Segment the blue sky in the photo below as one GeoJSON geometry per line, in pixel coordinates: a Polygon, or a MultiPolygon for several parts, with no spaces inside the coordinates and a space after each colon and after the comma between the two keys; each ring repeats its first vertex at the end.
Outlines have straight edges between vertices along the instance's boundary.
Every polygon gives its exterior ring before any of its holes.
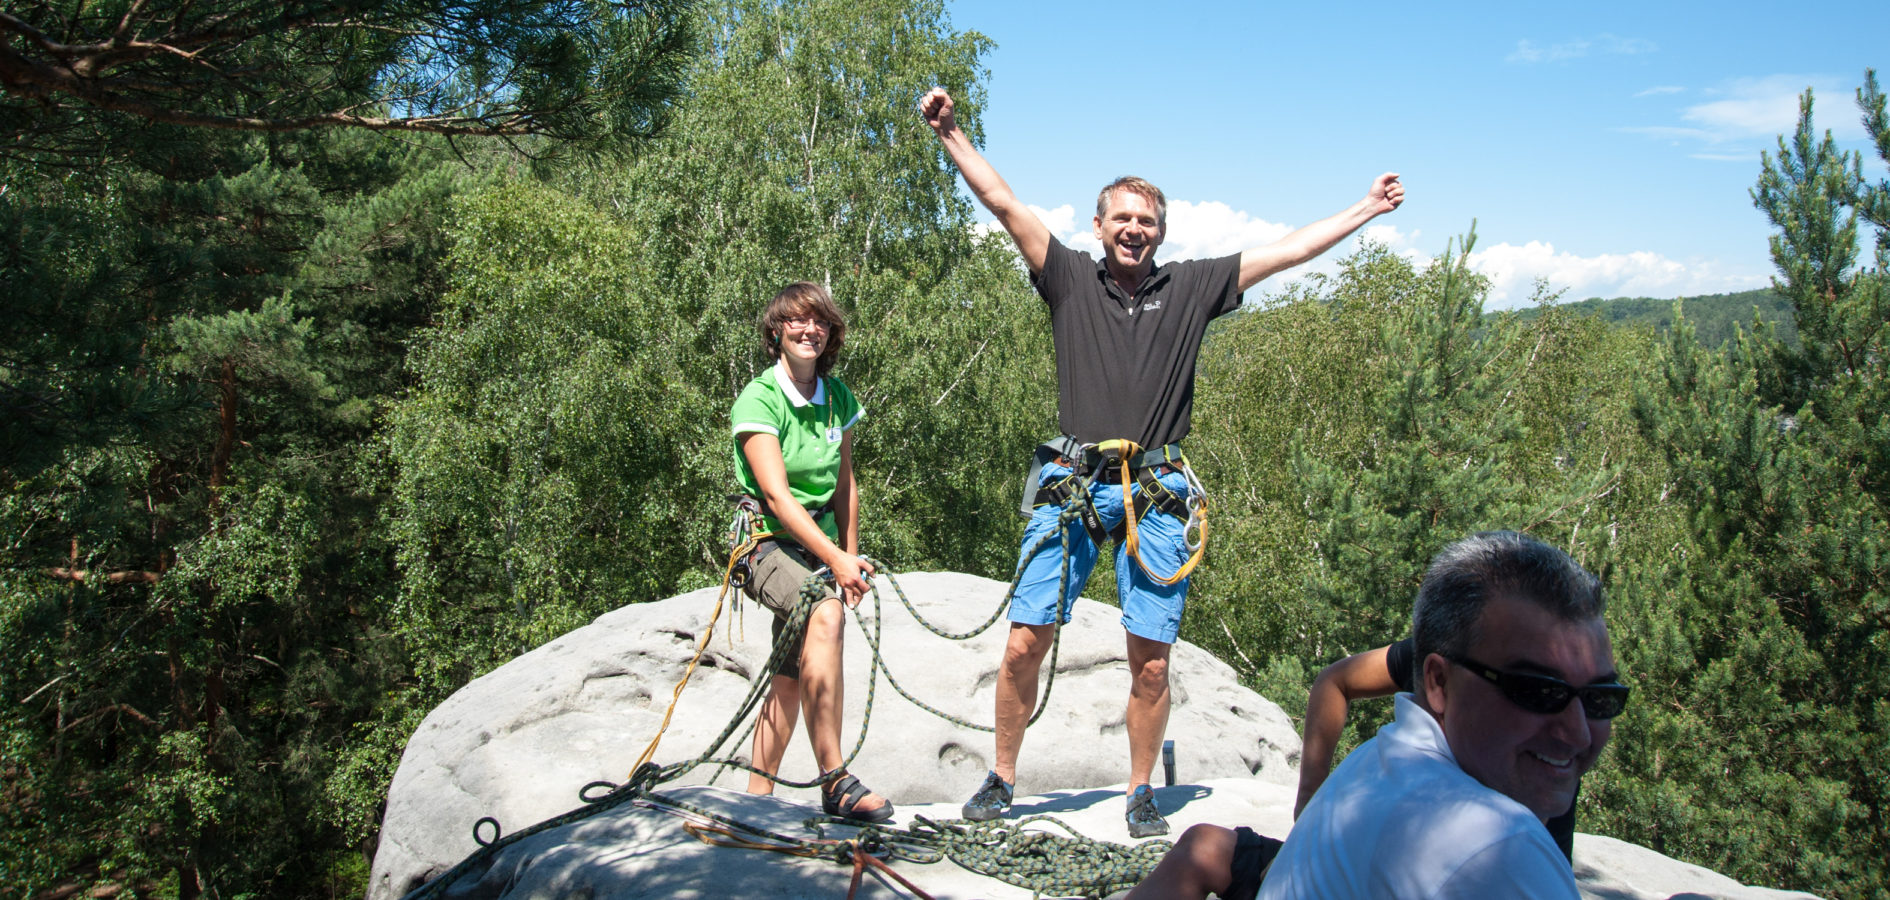
{"type": "MultiPolygon", "coordinates": [[[[953,28],[980,31],[998,44],[987,56],[986,154],[1019,194],[1072,246],[1094,246],[1089,224],[1095,190],[1120,174],[1142,174],[1163,188],[1172,202],[1165,259],[1214,255],[1265,242],[1356,201],[1379,171],[1401,172],[1410,194],[1404,208],[1378,220],[1371,234],[1401,253],[1430,258],[1477,220],[1476,267],[1493,278],[1490,309],[1527,304],[1539,277],[1570,301],[1595,296],[1681,296],[1764,287],[1772,273],[1766,242],[1770,228],[1748,198],[1764,152],[1795,125],[1797,94],[1814,87],[1818,128],[1832,130],[1843,148],[1866,150],[1853,94],[1870,66],[1890,88],[1890,2],[1475,4],[1459,5],[1061,2],[947,0],[953,28]]],[[[1866,177],[1884,178],[1884,166],[1866,153],[1866,177]]],[[[1339,250],[1300,272],[1329,269],[1339,250]]],[[[1278,291],[1286,275],[1262,283],[1261,292],[1278,291]]]]}

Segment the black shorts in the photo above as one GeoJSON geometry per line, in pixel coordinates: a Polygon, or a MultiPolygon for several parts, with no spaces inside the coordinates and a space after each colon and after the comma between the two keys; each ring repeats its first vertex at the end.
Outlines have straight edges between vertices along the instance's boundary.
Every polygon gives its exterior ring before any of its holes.
{"type": "Polygon", "coordinates": [[[1254,900],[1267,870],[1283,845],[1282,841],[1260,835],[1248,827],[1236,827],[1236,843],[1231,868],[1231,877],[1228,887],[1217,895],[1224,900],[1254,900]]]}

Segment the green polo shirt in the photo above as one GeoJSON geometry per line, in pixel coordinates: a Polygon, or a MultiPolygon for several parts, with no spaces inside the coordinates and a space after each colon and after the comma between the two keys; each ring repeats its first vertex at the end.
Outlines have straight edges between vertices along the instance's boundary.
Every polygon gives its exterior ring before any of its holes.
{"type": "MultiPolygon", "coordinates": [[[[849,389],[835,377],[822,378],[812,399],[802,398],[779,363],[746,384],[731,409],[731,433],[738,438],[743,433],[758,432],[774,435],[780,442],[790,493],[802,507],[812,509],[827,503],[836,491],[844,434],[858,422],[864,411],[849,389]]],[[[759,498],[762,492],[737,440],[733,442],[733,454],[740,485],[746,493],[759,498]]],[[[829,515],[819,519],[820,528],[837,544],[840,539],[836,517],[829,515]]],[[[764,516],[763,527],[770,531],[783,531],[779,520],[764,516]]]]}

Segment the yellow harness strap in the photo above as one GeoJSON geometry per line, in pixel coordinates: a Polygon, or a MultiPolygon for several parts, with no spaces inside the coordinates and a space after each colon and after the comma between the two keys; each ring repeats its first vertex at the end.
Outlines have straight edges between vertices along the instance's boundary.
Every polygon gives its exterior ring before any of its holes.
{"type": "MultiPolygon", "coordinates": [[[[1190,558],[1172,575],[1166,576],[1157,573],[1146,564],[1140,553],[1137,520],[1130,492],[1133,481],[1129,460],[1142,450],[1135,442],[1122,439],[1102,442],[1096,446],[1100,452],[1117,451],[1124,494],[1124,511],[1126,532],[1124,543],[1126,551],[1152,580],[1164,585],[1173,585],[1185,578],[1195,569],[1203,558],[1207,541],[1206,496],[1199,497],[1194,511],[1198,513],[1200,541],[1190,558]]],[[[1167,460],[1188,467],[1185,457],[1167,460]]]]}

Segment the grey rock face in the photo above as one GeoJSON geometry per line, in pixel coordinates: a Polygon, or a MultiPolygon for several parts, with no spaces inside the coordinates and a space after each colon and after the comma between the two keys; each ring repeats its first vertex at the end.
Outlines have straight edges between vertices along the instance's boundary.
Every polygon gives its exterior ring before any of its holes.
{"type": "MultiPolygon", "coordinates": [[[[591,781],[622,782],[657,731],[673,692],[711,619],[717,592],[711,589],[616,610],[506,664],[460,690],[427,717],[410,741],[392,785],[369,897],[394,898],[474,852],[473,822],[490,815],[512,831],[580,806],[577,791],[591,781]]],[[[1116,609],[1084,598],[1065,627],[1047,710],[1027,734],[1019,770],[1019,792],[1033,794],[1125,783],[1128,777],[1125,705],[1129,687],[1124,635],[1116,609]]],[[[1238,684],[1231,667],[1183,642],[1170,655],[1173,708],[1166,735],[1175,741],[1179,781],[1237,777],[1280,786],[1290,801],[1300,743],[1291,721],[1277,706],[1238,684]]],[[[899,806],[943,802],[955,813],[991,766],[992,736],[929,714],[893,691],[882,672],[874,689],[871,723],[851,772],[899,806]]],[[[893,679],[927,705],[982,725],[991,723],[994,683],[1008,624],[1001,620],[971,641],[949,641],[922,629],[881,579],[881,646],[893,679]]],[[[725,608],[654,758],[665,765],[701,755],[727,725],[771,651],[769,613],[744,600],[742,612],[725,608]]],[[[1005,583],[955,573],[913,573],[897,577],[918,612],[940,628],[961,633],[985,621],[1003,600],[1005,583]]],[[[846,640],[846,710],[841,746],[852,748],[864,719],[871,651],[859,627],[849,624],[846,640]]],[[[780,775],[807,782],[819,775],[802,727],[791,743],[780,775]]],[[[776,795],[818,809],[815,790],[781,787],[776,795]]],[[[738,791],[746,786],[746,772],[730,771],[714,783],[738,791]]],[[[678,781],[684,784],[707,783],[717,768],[704,765],[678,781]]],[[[747,742],[723,750],[746,761],[747,742]]]]}

